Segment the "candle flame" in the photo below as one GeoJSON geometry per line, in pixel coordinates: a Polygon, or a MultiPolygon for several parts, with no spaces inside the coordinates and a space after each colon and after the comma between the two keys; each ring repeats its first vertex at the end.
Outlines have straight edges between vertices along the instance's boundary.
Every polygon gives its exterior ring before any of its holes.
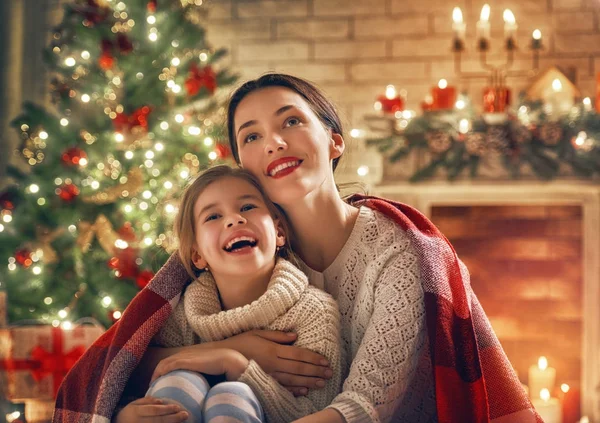
{"type": "Polygon", "coordinates": [[[438,86],[440,89],[444,89],[447,88],[448,84],[446,80],[445,79],[441,79],[438,84],[438,86]]]}
{"type": "Polygon", "coordinates": [[[561,384],[561,390],[563,393],[567,393],[570,389],[569,385],[565,383],[561,384]]]}
{"type": "Polygon", "coordinates": [[[490,8],[489,4],[484,4],[481,11],[480,18],[481,21],[489,21],[490,13],[490,8]]]}
{"type": "Polygon", "coordinates": [[[454,7],[452,14],[452,18],[454,23],[462,23],[463,21],[463,17],[461,9],[458,7],[454,7]]]}
{"type": "Polygon", "coordinates": [[[533,32],[532,37],[536,40],[540,40],[542,38],[542,34],[540,30],[539,29],[535,29],[533,32]]]}
{"type": "Polygon", "coordinates": [[[552,87],[555,92],[558,92],[562,90],[562,84],[560,80],[558,79],[554,79],[552,83],[552,87]]]}
{"type": "Polygon", "coordinates": [[[468,120],[466,119],[461,119],[459,122],[459,132],[465,134],[469,132],[469,128],[470,124],[468,120]]]}
{"type": "Polygon", "coordinates": [[[575,144],[578,146],[582,146],[584,145],[587,138],[587,136],[586,132],[582,131],[580,131],[577,136],[575,140],[575,144]]]}
{"type": "Polygon", "coordinates": [[[386,98],[390,100],[395,98],[397,95],[397,93],[395,87],[392,85],[387,85],[385,94],[386,98]]]}
{"type": "Polygon", "coordinates": [[[503,13],[503,16],[504,22],[513,24],[517,22],[513,13],[510,9],[505,9],[503,13]]]}
{"type": "Polygon", "coordinates": [[[550,393],[548,389],[546,388],[545,388],[540,391],[540,397],[542,400],[547,402],[550,398],[550,393]]]}
{"type": "Polygon", "coordinates": [[[540,370],[545,370],[548,366],[548,362],[546,357],[545,356],[541,356],[538,360],[538,366],[540,370]]]}

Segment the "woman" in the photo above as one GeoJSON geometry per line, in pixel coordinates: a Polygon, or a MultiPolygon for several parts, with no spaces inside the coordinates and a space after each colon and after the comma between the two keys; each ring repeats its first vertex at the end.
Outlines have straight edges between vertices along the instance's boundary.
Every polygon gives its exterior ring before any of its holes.
{"type": "MultiPolygon", "coordinates": [[[[303,261],[310,280],[337,299],[341,315],[342,350],[346,351],[343,392],[326,409],[301,419],[302,423],[319,422],[541,422],[521,386],[470,287],[467,271],[446,239],[425,217],[410,207],[375,198],[355,196],[347,202],[340,198],[334,182],[333,172],[344,150],[343,131],[334,107],[323,94],[306,81],[286,75],[270,74],[245,84],[234,93],[229,107],[228,120],[231,148],[238,162],[257,176],[268,194],[286,213],[295,234],[294,249],[303,261]]],[[[282,384],[297,394],[318,386],[317,382],[328,375],[319,355],[288,345],[290,337],[280,332],[254,332],[230,338],[227,345],[255,361],[282,384]]],[[[160,360],[155,372],[159,376],[175,369],[194,369],[194,359],[202,350],[149,351],[143,361],[151,367],[160,360]]],[[[179,264],[173,257],[153,280],[154,286],[169,276],[183,278],[179,264]]],[[[77,408],[65,399],[74,384],[66,383],[57,404],[60,416],[77,408]]],[[[136,324],[125,333],[136,333],[144,318],[136,315],[136,324]]],[[[139,355],[146,350],[148,340],[144,338],[135,351],[139,355]]],[[[99,399],[79,409],[93,409],[103,402],[99,399]]],[[[179,282],[170,290],[179,291],[185,282],[179,282]]],[[[168,300],[178,294],[170,292],[162,296],[168,300]]],[[[149,318],[150,310],[139,310],[149,318]]],[[[170,311],[163,300],[161,307],[170,311]]],[[[134,368],[138,360],[131,359],[134,368]]]]}

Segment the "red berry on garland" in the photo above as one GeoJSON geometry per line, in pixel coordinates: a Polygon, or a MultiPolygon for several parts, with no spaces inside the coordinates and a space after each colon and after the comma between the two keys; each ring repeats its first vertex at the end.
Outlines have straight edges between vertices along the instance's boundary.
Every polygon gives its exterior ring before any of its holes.
{"type": "Polygon", "coordinates": [[[74,165],[79,165],[81,159],[87,159],[87,155],[84,151],[77,147],[72,147],[65,151],[62,155],[62,160],[64,164],[69,166],[74,165]]]}
{"type": "Polygon", "coordinates": [[[127,222],[117,231],[120,236],[121,239],[129,243],[135,241],[136,239],[135,233],[133,227],[130,222],[127,222]]]}
{"type": "Polygon", "coordinates": [[[222,159],[224,159],[230,157],[232,153],[231,152],[230,147],[222,144],[217,144],[215,147],[215,153],[216,151],[218,157],[222,159]]]}
{"type": "Polygon", "coordinates": [[[150,281],[151,281],[154,276],[153,272],[149,270],[145,270],[140,272],[136,279],[136,283],[139,288],[141,289],[145,288],[150,281]]]}
{"type": "Polygon", "coordinates": [[[31,266],[33,262],[31,258],[31,256],[32,252],[26,248],[22,248],[24,249],[17,250],[14,255],[16,262],[20,265],[25,268],[27,268],[31,266]]]}
{"type": "Polygon", "coordinates": [[[155,13],[157,9],[157,0],[150,0],[147,5],[147,8],[148,12],[153,13],[155,13]]]}
{"type": "Polygon", "coordinates": [[[73,200],[78,196],[80,192],[78,187],[73,184],[64,184],[57,188],[56,192],[61,198],[63,200],[68,202],[73,200]]]}

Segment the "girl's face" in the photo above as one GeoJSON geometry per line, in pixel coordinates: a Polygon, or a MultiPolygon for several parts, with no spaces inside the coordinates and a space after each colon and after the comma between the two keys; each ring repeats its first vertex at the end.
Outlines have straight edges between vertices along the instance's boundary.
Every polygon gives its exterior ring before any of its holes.
{"type": "Polygon", "coordinates": [[[259,191],[247,181],[234,177],[226,177],[211,184],[200,194],[194,206],[195,232],[195,246],[192,253],[192,260],[198,269],[208,267],[214,276],[248,276],[258,271],[273,269],[276,247],[285,245],[285,237],[276,220],[274,220],[259,191]]]}
{"type": "Polygon", "coordinates": [[[344,150],[344,142],[342,137],[326,129],[305,100],[297,93],[289,89],[281,87],[269,87],[250,93],[239,103],[234,116],[234,126],[241,165],[256,175],[272,200],[284,207],[291,206],[301,198],[323,186],[334,187],[332,160],[340,156],[344,150]]]}

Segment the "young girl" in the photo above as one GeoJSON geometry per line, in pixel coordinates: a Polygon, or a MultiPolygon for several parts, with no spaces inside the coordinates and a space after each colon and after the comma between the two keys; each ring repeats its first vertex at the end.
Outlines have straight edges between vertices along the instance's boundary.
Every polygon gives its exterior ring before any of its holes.
{"type": "Polygon", "coordinates": [[[324,408],[341,391],[339,336],[339,316],[336,303],[329,295],[309,285],[306,276],[290,262],[289,237],[283,216],[266,197],[256,179],[247,171],[218,165],[206,171],[194,180],[183,195],[175,225],[175,231],[180,241],[178,253],[187,271],[193,280],[185,289],[169,319],[154,338],[154,344],[165,347],[180,347],[222,340],[237,334],[255,329],[269,329],[297,333],[296,343],[326,356],[334,372],[323,391],[296,398],[262,370],[256,363],[234,350],[225,348],[214,350],[195,363],[193,371],[172,371],[154,380],[144,399],[131,403],[116,414],[116,422],[130,422],[147,417],[175,418],[188,416],[190,422],[210,422],[224,416],[234,417],[240,422],[289,422],[324,408]],[[225,374],[227,380],[212,387],[201,373],[212,375],[225,374]],[[153,403],[148,397],[162,399],[164,404],[153,403]]]}

